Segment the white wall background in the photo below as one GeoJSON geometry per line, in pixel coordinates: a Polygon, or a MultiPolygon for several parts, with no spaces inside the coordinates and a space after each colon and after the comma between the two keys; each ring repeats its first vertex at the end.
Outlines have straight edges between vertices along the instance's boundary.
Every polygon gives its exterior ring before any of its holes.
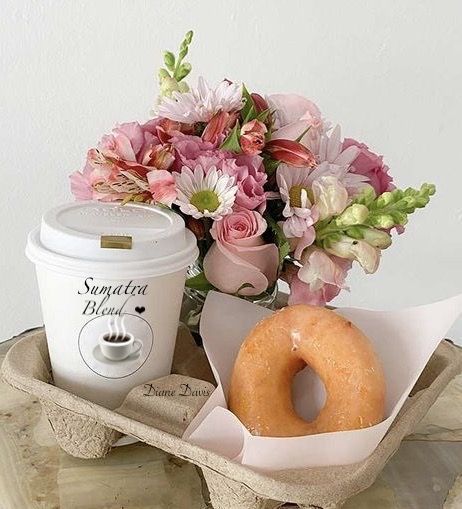
{"type": "MultiPolygon", "coordinates": [[[[358,1],[320,1],[156,0],[41,0],[1,0],[0,11],[0,158],[1,188],[0,211],[1,239],[0,340],[42,323],[33,268],[23,254],[27,232],[38,223],[43,210],[71,199],[66,175],[82,166],[86,151],[118,121],[146,119],[156,94],[155,74],[163,48],[175,49],[188,29],[192,28],[196,35],[190,56],[195,78],[200,72],[213,82],[225,77],[246,82],[249,87],[262,93],[295,92],[308,96],[319,104],[326,117],[341,124],[344,134],[366,142],[375,150],[384,154],[398,184],[405,187],[427,181],[437,184],[437,193],[429,208],[414,214],[406,231],[384,255],[379,273],[365,277],[357,270],[350,277],[351,293],[339,297],[335,304],[387,308],[435,301],[462,291],[462,202],[461,122],[462,116],[462,4],[459,0],[358,1]]],[[[452,329],[451,337],[462,340],[462,321],[452,329]]]]}

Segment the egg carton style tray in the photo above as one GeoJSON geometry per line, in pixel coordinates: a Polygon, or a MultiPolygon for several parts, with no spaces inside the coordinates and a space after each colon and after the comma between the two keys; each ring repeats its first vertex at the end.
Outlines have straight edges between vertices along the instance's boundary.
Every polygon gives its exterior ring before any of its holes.
{"type": "Polygon", "coordinates": [[[335,509],[341,507],[344,501],[370,486],[386,463],[397,450],[403,438],[410,433],[450,381],[462,368],[462,350],[447,341],[442,341],[434,353],[400,412],[384,438],[371,456],[359,463],[350,465],[265,472],[256,471],[182,439],[182,434],[214,388],[214,379],[203,349],[197,347],[187,328],[180,327],[174,357],[173,374],[139,386],[132,390],[118,409],[111,410],[72,394],[53,385],[45,333],[43,328],[24,333],[8,352],[2,366],[2,376],[9,384],[38,398],[50,422],[59,445],[70,455],[82,458],[104,457],[123,434],[131,435],[139,440],[192,463],[201,468],[210,493],[210,499],[214,509],[271,509],[279,507],[288,502],[303,508],[335,509]]]}

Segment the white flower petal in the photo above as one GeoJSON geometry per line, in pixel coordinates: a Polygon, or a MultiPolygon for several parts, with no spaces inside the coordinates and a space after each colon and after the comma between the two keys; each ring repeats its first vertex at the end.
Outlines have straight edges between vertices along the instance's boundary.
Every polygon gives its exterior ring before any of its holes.
{"type": "Polygon", "coordinates": [[[215,167],[211,167],[206,174],[199,163],[193,170],[183,166],[181,173],[175,175],[175,180],[177,191],[177,198],[175,202],[183,213],[192,216],[197,219],[204,217],[210,217],[214,219],[219,219],[232,211],[238,187],[234,185],[234,178],[227,175],[222,175],[215,167]],[[194,194],[207,190],[214,192],[217,196],[219,205],[214,211],[204,210],[203,212],[197,209],[190,201],[194,194]]]}
{"type": "Polygon", "coordinates": [[[163,97],[161,102],[157,108],[157,113],[162,116],[172,120],[189,124],[199,122],[208,122],[218,110],[227,112],[240,110],[242,106],[242,85],[239,83],[230,83],[227,81],[223,81],[214,89],[210,87],[204,79],[200,76],[197,88],[185,93],[181,93],[176,91],[172,93],[172,98],[167,97],[163,97]]]}

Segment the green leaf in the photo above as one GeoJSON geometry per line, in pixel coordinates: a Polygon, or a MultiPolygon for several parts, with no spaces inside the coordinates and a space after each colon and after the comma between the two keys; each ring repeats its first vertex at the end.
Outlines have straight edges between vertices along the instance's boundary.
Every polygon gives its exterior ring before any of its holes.
{"type": "Polygon", "coordinates": [[[256,108],[253,106],[252,106],[246,116],[243,120],[243,122],[244,124],[256,118],[258,114],[256,108]]]}
{"type": "Polygon", "coordinates": [[[186,287],[201,291],[206,291],[214,289],[213,285],[207,280],[204,272],[202,272],[197,275],[193,277],[186,280],[185,285],[186,287]]]}
{"type": "Polygon", "coordinates": [[[241,110],[241,116],[244,123],[245,123],[252,119],[252,115],[257,115],[255,106],[252,98],[249,92],[244,84],[242,86],[242,95],[244,102],[243,106],[241,110]]]}
{"type": "Polygon", "coordinates": [[[238,121],[227,137],[223,142],[220,147],[220,149],[230,151],[238,154],[241,153],[241,147],[239,142],[240,134],[239,136],[240,130],[240,126],[238,121]]]}
{"type": "Polygon", "coordinates": [[[173,53],[169,51],[165,51],[164,54],[164,62],[168,70],[172,71],[173,72],[175,68],[175,57],[173,53]]]}
{"type": "Polygon", "coordinates": [[[311,126],[312,125],[310,125],[294,140],[299,143],[300,143],[302,139],[309,130],[310,130],[311,126]]]}
{"type": "Polygon", "coordinates": [[[264,157],[263,161],[265,169],[266,172],[268,176],[272,176],[276,171],[280,163],[280,161],[278,161],[269,157],[264,157]]]}
{"type": "Polygon", "coordinates": [[[254,285],[253,285],[249,283],[243,283],[238,289],[235,294],[238,295],[240,291],[246,288],[255,288],[254,285]]]}
{"type": "Polygon", "coordinates": [[[265,217],[269,227],[273,233],[279,252],[279,260],[281,265],[285,257],[289,254],[290,250],[290,245],[282,229],[273,218],[267,215],[265,217]]]}
{"type": "Polygon", "coordinates": [[[339,233],[331,233],[325,237],[322,241],[322,246],[325,248],[329,248],[331,247],[333,243],[338,242],[341,240],[341,234],[339,233]]]}
{"type": "Polygon", "coordinates": [[[255,117],[258,121],[264,122],[263,123],[267,121],[269,114],[270,116],[270,109],[267,109],[262,111],[255,117]]]}

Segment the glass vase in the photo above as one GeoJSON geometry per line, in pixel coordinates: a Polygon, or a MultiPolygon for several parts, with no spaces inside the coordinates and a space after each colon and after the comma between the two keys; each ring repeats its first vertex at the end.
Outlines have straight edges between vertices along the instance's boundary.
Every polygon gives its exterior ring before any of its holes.
{"type": "MultiPolygon", "coordinates": [[[[180,319],[189,329],[198,344],[202,344],[199,333],[199,325],[202,309],[208,292],[190,288],[186,286],[184,292],[183,300],[180,319]]],[[[262,294],[255,296],[239,296],[239,297],[259,305],[270,309],[274,309],[278,301],[278,286],[276,282],[274,285],[262,294]]],[[[201,261],[197,261],[188,267],[187,278],[195,277],[203,271],[201,261]]]]}

